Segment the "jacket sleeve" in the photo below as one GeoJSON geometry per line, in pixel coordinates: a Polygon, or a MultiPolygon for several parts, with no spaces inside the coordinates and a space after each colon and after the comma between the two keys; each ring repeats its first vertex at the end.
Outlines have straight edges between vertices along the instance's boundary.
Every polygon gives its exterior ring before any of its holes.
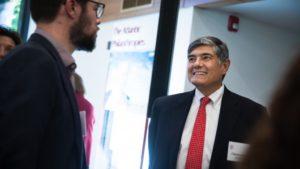
{"type": "Polygon", "coordinates": [[[43,139],[43,135],[48,121],[51,117],[51,110],[54,104],[53,100],[55,97],[55,66],[51,58],[43,57],[48,54],[39,49],[27,48],[15,52],[6,60],[0,65],[0,133],[1,137],[0,142],[0,168],[19,169],[32,169],[36,168],[37,161],[39,157],[39,148],[44,140],[43,139]]]}

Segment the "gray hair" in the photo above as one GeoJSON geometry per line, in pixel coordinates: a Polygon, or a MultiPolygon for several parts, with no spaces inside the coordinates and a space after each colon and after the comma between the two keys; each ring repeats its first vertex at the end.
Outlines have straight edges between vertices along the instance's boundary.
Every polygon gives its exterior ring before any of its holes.
{"type": "Polygon", "coordinates": [[[222,62],[223,62],[228,59],[229,59],[229,52],[227,46],[224,42],[217,38],[212,36],[204,36],[194,41],[189,45],[188,50],[188,54],[189,54],[195,49],[201,46],[209,46],[213,47],[213,49],[216,54],[220,60],[222,62]]]}

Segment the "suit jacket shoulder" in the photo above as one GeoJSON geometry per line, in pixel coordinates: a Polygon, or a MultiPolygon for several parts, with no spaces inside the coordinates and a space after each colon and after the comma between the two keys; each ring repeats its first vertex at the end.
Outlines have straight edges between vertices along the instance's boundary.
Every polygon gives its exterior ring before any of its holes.
{"type": "MultiPolygon", "coordinates": [[[[261,116],[266,115],[266,108],[262,105],[250,99],[232,92],[225,88],[223,99],[220,112],[221,111],[225,115],[229,113],[229,111],[234,112],[236,116],[237,114],[238,119],[243,120],[249,124],[249,131],[251,130],[257,121],[261,116]]],[[[230,118],[234,118],[234,116],[230,118]]]]}
{"type": "Polygon", "coordinates": [[[225,92],[225,97],[229,97],[236,98],[236,100],[238,100],[241,105],[242,103],[242,105],[247,107],[250,106],[258,107],[264,109],[266,108],[262,105],[250,99],[240,95],[233,92],[232,92],[226,88],[225,87],[226,94],[225,92]]]}
{"type": "Polygon", "coordinates": [[[212,154],[209,169],[234,169],[235,163],[227,160],[228,146],[230,142],[247,143],[249,135],[252,131],[257,122],[265,113],[265,108],[261,105],[247,98],[234,93],[225,88],[220,110],[219,120],[212,154]]]}

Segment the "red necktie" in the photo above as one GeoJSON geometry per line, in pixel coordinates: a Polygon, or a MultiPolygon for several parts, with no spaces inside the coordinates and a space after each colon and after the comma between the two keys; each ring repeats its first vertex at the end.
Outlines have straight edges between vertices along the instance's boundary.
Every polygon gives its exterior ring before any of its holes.
{"type": "Polygon", "coordinates": [[[210,101],[211,100],[207,97],[203,97],[201,100],[200,106],[198,112],[195,122],[192,135],[190,142],[187,158],[186,162],[185,169],[202,169],[202,160],[203,154],[204,140],[205,134],[206,114],[206,106],[210,101]]]}

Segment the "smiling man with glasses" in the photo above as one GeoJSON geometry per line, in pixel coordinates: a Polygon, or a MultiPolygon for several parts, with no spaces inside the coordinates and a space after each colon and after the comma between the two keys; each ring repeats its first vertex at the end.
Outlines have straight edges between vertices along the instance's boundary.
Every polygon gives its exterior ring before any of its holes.
{"type": "Polygon", "coordinates": [[[11,169],[87,169],[85,157],[79,113],[73,89],[70,81],[70,77],[76,68],[74,59],[71,54],[76,50],[92,51],[95,47],[96,39],[105,5],[99,0],[31,0],[30,8],[32,17],[36,23],[37,27],[35,32],[26,43],[20,46],[7,55],[8,57],[0,62],[0,133],[1,137],[0,142],[0,168],[11,169]]]}

